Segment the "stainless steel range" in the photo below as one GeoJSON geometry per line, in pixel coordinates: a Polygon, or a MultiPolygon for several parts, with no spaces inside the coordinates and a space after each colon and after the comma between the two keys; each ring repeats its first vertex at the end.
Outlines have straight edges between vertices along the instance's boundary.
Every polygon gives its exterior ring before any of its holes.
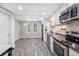
{"type": "Polygon", "coordinates": [[[68,56],[69,54],[69,49],[67,41],[66,43],[66,39],[65,35],[61,35],[60,33],[55,33],[57,34],[53,35],[54,41],[54,49],[55,53],[59,56],[68,56]]]}
{"type": "Polygon", "coordinates": [[[68,33],[67,31],[66,38],[67,42],[68,40],[69,46],[69,47],[78,52],[79,52],[79,32],[69,31],[68,33]]]}
{"type": "Polygon", "coordinates": [[[62,44],[63,43],[57,42],[59,41],[54,41],[54,49],[55,53],[59,56],[68,56],[69,54],[68,53],[69,51],[67,46],[62,44]]]}

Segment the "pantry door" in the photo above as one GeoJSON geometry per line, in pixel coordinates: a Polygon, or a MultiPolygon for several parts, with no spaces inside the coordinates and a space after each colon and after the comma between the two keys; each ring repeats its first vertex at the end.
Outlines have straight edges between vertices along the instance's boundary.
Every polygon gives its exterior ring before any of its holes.
{"type": "Polygon", "coordinates": [[[9,45],[10,43],[10,19],[9,15],[1,11],[0,12],[0,47],[3,46],[1,47],[9,45]]]}

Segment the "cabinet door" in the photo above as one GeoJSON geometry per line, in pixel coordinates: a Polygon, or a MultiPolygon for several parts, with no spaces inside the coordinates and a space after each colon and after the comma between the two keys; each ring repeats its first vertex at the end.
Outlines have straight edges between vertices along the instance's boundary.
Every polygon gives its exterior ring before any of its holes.
{"type": "Polygon", "coordinates": [[[9,15],[6,14],[0,11],[0,46],[3,46],[1,47],[9,45],[9,40],[10,36],[9,38],[10,32],[10,28],[9,19],[9,15]]]}
{"type": "Polygon", "coordinates": [[[50,49],[53,54],[53,39],[54,38],[50,37],[50,49]]]}
{"type": "Polygon", "coordinates": [[[79,53],[69,48],[69,56],[79,56],[79,53]]]}
{"type": "Polygon", "coordinates": [[[50,49],[50,36],[51,35],[47,34],[47,44],[50,49]]]}

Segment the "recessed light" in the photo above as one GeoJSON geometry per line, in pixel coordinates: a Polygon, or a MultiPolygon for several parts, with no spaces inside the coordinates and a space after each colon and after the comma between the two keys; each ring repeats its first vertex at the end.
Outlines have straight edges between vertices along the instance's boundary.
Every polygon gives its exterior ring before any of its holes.
{"type": "Polygon", "coordinates": [[[28,17],[30,16],[25,16],[28,17]]]}
{"type": "Polygon", "coordinates": [[[45,11],[44,13],[43,11],[42,15],[46,15],[45,11]]]}
{"type": "Polygon", "coordinates": [[[18,8],[19,10],[23,10],[22,6],[19,6],[18,8]]]}
{"type": "Polygon", "coordinates": [[[25,26],[28,24],[24,23],[22,24],[25,26]]]}

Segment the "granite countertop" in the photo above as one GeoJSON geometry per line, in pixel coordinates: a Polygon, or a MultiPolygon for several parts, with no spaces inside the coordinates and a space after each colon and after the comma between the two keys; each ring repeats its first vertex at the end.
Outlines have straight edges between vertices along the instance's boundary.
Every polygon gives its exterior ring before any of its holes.
{"type": "MultiPolygon", "coordinates": [[[[47,33],[51,36],[53,36],[51,37],[58,41],[62,43],[63,45],[62,41],[66,40],[66,39],[65,35],[61,34],[63,35],[59,35],[52,33],[47,33]]],[[[79,53],[79,50],[74,48],[73,47],[69,45],[69,49],[70,48],[79,53]]],[[[78,37],[79,37],[78,35],[74,35],[78,37]]]]}
{"type": "Polygon", "coordinates": [[[71,35],[77,37],[79,37],[79,33],[78,35],[66,33],[67,35],[71,35]]]}
{"type": "Polygon", "coordinates": [[[46,33],[60,41],[65,40],[66,39],[64,35],[59,35],[52,33],[46,33]]]}
{"type": "Polygon", "coordinates": [[[53,37],[60,41],[65,41],[66,38],[64,36],[53,34],[53,37]]]}
{"type": "Polygon", "coordinates": [[[69,47],[67,45],[69,44],[65,43],[66,42],[65,38],[66,40],[65,35],[61,35],[52,33],[46,33],[48,34],[55,40],[62,44],[64,44],[62,45],[69,47]]]}
{"type": "Polygon", "coordinates": [[[10,48],[11,47],[13,47],[11,45],[7,45],[5,46],[0,46],[0,55],[10,48]]]}

